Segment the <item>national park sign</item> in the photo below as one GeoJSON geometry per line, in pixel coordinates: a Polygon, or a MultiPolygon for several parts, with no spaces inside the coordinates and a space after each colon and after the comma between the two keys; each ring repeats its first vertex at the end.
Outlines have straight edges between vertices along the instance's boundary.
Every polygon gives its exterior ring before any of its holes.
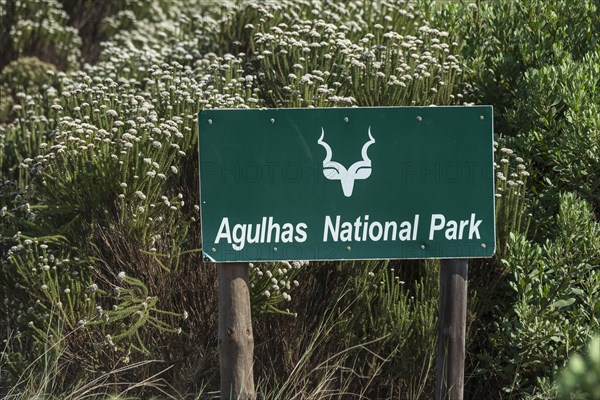
{"type": "Polygon", "coordinates": [[[495,234],[492,107],[488,106],[465,107],[411,107],[235,110],[204,110],[199,113],[200,176],[202,243],[205,260],[219,262],[291,260],[320,260],[491,257],[495,248],[495,234]]]}

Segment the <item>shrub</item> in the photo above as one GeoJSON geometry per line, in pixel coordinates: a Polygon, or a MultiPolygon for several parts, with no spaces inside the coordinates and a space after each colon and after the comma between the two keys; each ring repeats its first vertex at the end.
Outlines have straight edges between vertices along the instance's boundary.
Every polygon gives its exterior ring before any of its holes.
{"type": "Polygon", "coordinates": [[[559,386],[559,399],[565,399],[573,400],[577,399],[584,400],[590,400],[600,398],[600,337],[596,336],[589,341],[586,351],[583,355],[575,354],[571,356],[567,365],[558,378],[559,386]]]}
{"type": "Polygon", "coordinates": [[[76,69],[80,64],[80,52],[81,40],[76,29],[67,24],[69,17],[59,2],[55,0],[3,0],[1,4],[3,12],[3,20],[10,28],[10,33],[8,37],[11,41],[10,45],[17,58],[34,54],[39,58],[47,62],[59,64],[62,69],[76,69]]]}
{"type": "MultiPolygon", "coordinates": [[[[591,178],[600,174],[600,101],[600,45],[597,45],[578,61],[574,61],[567,55],[560,63],[526,71],[521,83],[520,94],[509,114],[524,133],[513,141],[517,147],[526,151],[535,172],[533,190],[542,197],[538,211],[543,214],[538,219],[548,221],[557,209],[557,198],[560,191],[577,191],[581,197],[591,202],[599,211],[600,201],[600,184],[597,179],[591,178]]],[[[544,226],[543,234],[551,236],[553,232],[547,230],[548,226],[544,226]]]]}
{"type": "Polygon", "coordinates": [[[524,72],[549,65],[558,65],[566,56],[578,61],[585,57],[588,52],[593,49],[600,36],[600,9],[594,0],[586,0],[575,2],[561,0],[549,2],[541,0],[526,0],[518,1],[503,0],[496,2],[457,2],[440,8],[436,14],[434,24],[449,32],[456,40],[461,42],[466,80],[473,88],[473,100],[487,104],[494,104],[498,131],[504,134],[515,134],[521,129],[507,114],[513,109],[514,101],[520,97],[519,92],[524,72]]]}
{"type": "Polygon", "coordinates": [[[528,241],[524,236],[512,234],[505,263],[510,275],[495,301],[497,319],[489,326],[490,344],[489,350],[482,356],[481,373],[498,381],[504,391],[519,394],[534,393],[538,384],[551,379],[557,368],[561,367],[572,352],[581,350],[590,336],[600,330],[600,281],[597,273],[600,263],[600,225],[594,221],[590,206],[571,192],[561,196],[559,214],[556,220],[556,238],[541,245],[528,241]]]}
{"type": "Polygon", "coordinates": [[[347,27],[321,21],[284,21],[276,25],[265,24],[250,28],[254,33],[253,49],[260,67],[259,79],[266,94],[267,104],[291,107],[317,107],[341,105],[381,106],[445,104],[454,102],[454,79],[460,72],[454,56],[447,54],[452,47],[444,41],[448,34],[423,25],[414,35],[404,36],[396,31],[387,31],[383,25],[376,25],[374,33],[366,33],[357,43],[348,39],[347,27]]]}
{"type": "Polygon", "coordinates": [[[593,238],[597,231],[599,189],[597,179],[589,178],[598,175],[598,56],[600,9],[595,1],[556,1],[524,0],[474,3],[461,2],[434,6],[432,26],[448,31],[452,39],[458,41],[462,56],[459,61],[464,73],[464,89],[467,101],[494,105],[495,133],[503,139],[503,146],[512,149],[524,159],[529,174],[516,220],[531,216],[531,223],[508,226],[507,210],[512,210],[502,197],[497,201],[499,246],[497,259],[503,259],[504,265],[496,265],[490,275],[499,279],[479,278],[476,269],[472,289],[486,295],[476,297],[479,317],[472,335],[471,351],[487,356],[477,358],[487,378],[495,383],[481,393],[482,387],[472,388],[478,396],[498,396],[492,387],[501,387],[510,394],[527,398],[553,398],[557,388],[551,379],[554,370],[560,367],[572,349],[581,347],[586,335],[598,329],[592,303],[599,299],[593,276],[598,272],[598,249],[593,238]],[[502,280],[508,280],[514,289],[508,292],[502,280]],[[582,200],[572,200],[577,196],[563,192],[575,192],[582,200]],[[581,249],[576,249],[572,241],[581,243],[581,249]],[[578,209],[585,217],[575,215],[578,209]]]}
{"type": "Polygon", "coordinates": [[[119,360],[128,363],[131,354],[136,352],[149,353],[139,332],[151,327],[164,332],[179,333],[180,327],[172,327],[160,319],[165,314],[177,317],[180,315],[156,309],[157,296],[149,296],[148,290],[142,282],[121,272],[112,283],[100,275],[91,258],[80,258],[63,244],[62,238],[48,238],[48,244],[36,239],[24,238],[18,233],[13,239],[14,246],[10,247],[3,259],[1,277],[8,323],[3,329],[3,336],[8,337],[4,350],[5,364],[10,374],[8,379],[15,383],[28,371],[36,371],[51,359],[64,358],[60,368],[64,370],[65,377],[72,376],[82,377],[80,366],[83,362],[93,368],[103,369],[119,360]]]}
{"type": "Polygon", "coordinates": [[[433,24],[447,30],[460,43],[462,50],[461,66],[465,73],[466,88],[468,101],[494,105],[496,133],[507,137],[507,144],[531,164],[532,177],[530,181],[531,193],[540,202],[533,210],[537,216],[534,231],[541,237],[551,237],[552,233],[546,224],[559,209],[558,193],[562,191],[576,191],[599,210],[599,188],[597,180],[590,178],[598,175],[599,168],[598,125],[598,78],[600,27],[600,8],[596,2],[587,0],[574,3],[566,0],[548,2],[540,0],[482,2],[475,4],[461,3],[440,7],[433,24]]]}

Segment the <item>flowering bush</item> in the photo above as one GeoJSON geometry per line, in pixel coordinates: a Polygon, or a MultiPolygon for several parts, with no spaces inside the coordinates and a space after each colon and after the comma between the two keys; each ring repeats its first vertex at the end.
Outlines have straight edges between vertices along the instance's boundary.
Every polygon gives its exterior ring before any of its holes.
{"type": "MultiPolygon", "coordinates": [[[[534,396],[539,388],[552,387],[551,375],[598,327],[598,229],[596,216],[585,200],[597,206],[598,144],[597,76],[598,7],[593,2],[541,1],[453,4],[351,0],[343,3],[304,0],[215,2],[136,0],[95,2],[0,0],[3,14],[0,85],[4,96],[0,101],[0,289],[2,295],[0,335],[6,340],[0,363],[0,383],[11,381],[17,393],[30,375],[33,387],[46,359],[58,359],[69,373],[54,395],[100,371],[154,357],[175,366],[168,375],[179,389],[199,380],[213,386],[216,340],[215,270],[201,261],[198,196],[197,111],[214,108],[398,106],[487,103],[496,106],[495,174],[498,251],[494,260],[474,261],[472,287],[479,296],[470,311],[479,317],[470,322],[469,350],[477,352],[478,372],[495,381],[473,392],[485,399],[503,389],[534,396]],[[102,48],[95,63],[82,62],[82,42],[85,55],[102,48]],[[78,370],[78,365],[88,365],[94,372],[78,370]],[[560,192],[577,190],[582,198],[560,192]]],[[[257,336],[257,373],[272,378],[265,387],[285,380],[275,392],[315,398],[341,393],[376,398],[431,396],[433,388],[432,366],[438,295],[435,262],[427,262],[425,272],[415,272],[415,263],[355,263],[351,266],[291,262],[251,265],[251,296],[257,336]]],[[[119,371],[119,378],[139,381],[160,371],[149,369],[138,372],[119,371]]]]}
{"type": "Polygon", "coordinates": [[[506,248],[510,233],[520,233],[526,236],[532,214],[527,212],[528,208],[526,192],[527,178],[531,175],[526,169],[524,161],[520,156],[519,158],[512,149],[505,147],[500,147],[499,142],[494,142],[495,156],[494,170],[496,171],[495,181],[496,185],[495,191],[496,223],[497,244],[496,257],[501,259],[505,256],[506,248]]]}
{"type": "MultiPolygon", "coordinates": [[[[54,243],[47,244],[35,239],[23,239],[19,234],[14,238],[17,244],[7,251],[1,274],[5,287],[11,288],[11,292],[5,294],[4,303],[8,308],[9,324],[5,329],[13,334],[5,344],[4,352],[8,367],[12,373],[8,380],[17,378],[42,356],[53,358],[62,353],[68,354],[69,360],[63,367],[72,373],[81,367],[79,363],[98,364],[99,350],[106,349],[126,362],[133,350],[148,352],[138,332],[146,323],[163,331],[180,332],[180,327],[171,327],[156,317],[165,311],[156,310],[157,297],[148,296],[148,291],[143,283],[120,272],[114,282],[94,283],[93,278],[99,278],[93,259],[83,259],[68,254],[54,243]],[[84,342],[91,342],[92,346],[85,346],[84,342]]],[[[180,315],[166,312],[174,317],[180,315]]]]}
{"type": "Polygon", "coordinates": [[[59,60],[60,67],[68,69],[74,69],[80,66],[80,54],[81,40],[76,29],[67,24],[69,17],[58,0],[42,0],[38,1],[26,0],[9,1],[11,0],[3,0],[0,3],[7,24],[10,28],[9,37],[13,41],[9,44],[18,57],[32,53],[39,54],[41,59],[48,59],[59,60]]]}

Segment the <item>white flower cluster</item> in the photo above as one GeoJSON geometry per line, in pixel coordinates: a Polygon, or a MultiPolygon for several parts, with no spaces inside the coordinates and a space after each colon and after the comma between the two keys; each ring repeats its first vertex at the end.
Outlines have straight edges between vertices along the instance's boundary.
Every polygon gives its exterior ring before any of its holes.
{"type": "Polygon", "coordinates": [[[512,149],[500,146],[499,142],[494,142],[494,146],[495,158],[500,160],[494,163],[495,179],[495,196],[496,220],[498,244],[497,251],[502,256],[506,248],[509,233],[521,233],[526,234],[531,220],[532,214],[527,212],[528,206],[528,200],[526,191],[527,187],[527,179],[530,174],[526,169],[524,160],[516,155],[512,149]]]}
{"type": "Polygon", "coordinates": [[[525,189],[527,178],[530,174],[526,171],[526,167],[522,158],[517,156],[513,150],[505,147],[499,148],[498,142],[494,142],[494,147],[496,155],[501,157],[498,165],[495,161],[494,166],[496,182],[496,196],[497,202],[504,197],[510,200],[517,197],[521,197],[525,195],[525,189]]]}
{"type": "MultiPolygon", "coordinates": [[[[425,25],[410,34],[400,34],[408,29],[389,23],[372,25],[359,19],[350,11],[353,1],[345,8],[316,10],[325,19],[316,19],[311,14],[306,20],[280,15],[276,18],[270,18],[271,12],[269,8],[258,8],[264,15],[260,25],[246,27],[252,32],[258,60],[261,64],[259,79],[270,84],[267,93],[272,95],[274,103],[279,106],[380,105],[440,104],[455,102],[452,86],[456,76],[462,73],[456,56],[451,54],[451,49],[457,44],[447,44],[448,34],[425,25]]],[[[394,22],[393,14],[401,14],[413,23],[417,23],[416,17],[410,13],[412,5],[389,6],[387,17],[394,22]]],[[[357,10],[365,9],[354,4],[357,10]]]]}
{"type": "MultiPolygon", "coordinates": [[[[87,72],[82,71],[58,77],[63,88],[62,92],[47,97],[55,112],[54,120],[43,122],[43,131],[56,125],[57,131],[47,141],[39,145],[40,156],[22,161],[22,167],[46,182],[48,191],[59,198],[62,194],[66,204],[70,204],[76,209],[89,208],[89,204],[72,204],[76,199],[64,188],[80,187],[82,193],[96,193],[99,189],[114,193],[126,219],[146,230],[148,224],[179,225],[172,213],[179,213],[184,205],[182,194],[169,193],[170,179],[178,174],[182,158],[196,150],[196,113],[201,108],[248,107],[258,105],[257,89],[253,87],[254,77],[245,73],[240,66],[243,55],[218,57],[211,53],[197,62],[195,70],[176,62],[140,67],[146,77],[140,83],[133,78],[117,77],[116,70],[123,69],[118,58],[86,68],[87,72]],[[147,91],[139,91],[139,86],[146,86],[147,91]],[[224,79],[214,80],[220,74],[224,79]],[[92,184],[94,188],[84,189],[92,184]]],[[[36,112],[40,98],[24,96],[24,110],[27,115],[36,112]]],[[[11,125],[13,132],[35,132],[36,127],[22,120],[11,125]]]]}
{"type": "Polygon", "coordinates": [[[74,314],[82,311],[75,302],[90,298],[83,292],[94,293],[99,287],[80,274],[82,266],[82,261],[76,257],[71,259],[54,250],[46,244],[36,239],[22,239],[20,231],[11,238],[17,243],[9,249],[5,257],[0,262],[3,272],[10,280],[10,284],[17,290],[33,294],[25,302],[22,297],[5,297],[4,301],[13,318],[17,321],[21,329],[30,328],[43,328],[49,321],[49,311],[60,307],[66,314],[76,317],[74,314]],[[77,293],[78,298],[74,297],[73,292],[77,293]]]}
{"type": "Polygon", "coordinates": [[[289,302],[292,298],[290,293],[301,284],[295,279],[301,268],[309,265],[308,261],[295,261],[289,262],[285,261],[274,264],[250,264],[250,275],[253,303],[255,307],[259,307],[264,306],[267,310],[280,302],[289,302]]]}
{"type": "MultiPolygon", "coordinates": [[[[16,3],[19,10],[19,17],[10,28],[10,37],[12,41],[12,48],[21,51],[27,48],[31,41],[35,41],[37,46],[51,47],[57,52],[57,56],[64,60],[65,67],[78,67],[80,58],[80,50],[82,43],[77,29],[68,24],[69,16],[64,10],[62,4],[56,0],[37,0],[35,1],[20,1],[16,3]]],[[[3,10],[8,6],[0,2],[3,10]]]]}

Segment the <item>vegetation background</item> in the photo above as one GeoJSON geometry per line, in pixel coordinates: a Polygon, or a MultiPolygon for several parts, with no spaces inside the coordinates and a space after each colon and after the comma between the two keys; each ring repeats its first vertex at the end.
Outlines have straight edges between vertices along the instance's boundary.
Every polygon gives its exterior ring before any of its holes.
{"type": "MultiPolygon", "coordinates": [[[[594,0],[510,0],[466,2],[355,0],[340,2],[297,0],[269,1],[113,0],[0,0],[0,337],[0,396],[10,399],[209,398],[218,395],[218,357],[216,351],[216,274],[213,266],[202,264],[198,212],[197,111],[208,108],[371,106],[494,104],[498,251],[493,259],[473,261],[470,270],[466,379],[467,399],[600,399],[600,339],[591,339],[600,332],[600,1],[594,0]]],[[[252,265],[251,277],[256,349],[255,377],[260,399],[430,399],[433,393],[438,291],[438,263],[431,260],[340,263],[285,263],[252,265]]]]}

